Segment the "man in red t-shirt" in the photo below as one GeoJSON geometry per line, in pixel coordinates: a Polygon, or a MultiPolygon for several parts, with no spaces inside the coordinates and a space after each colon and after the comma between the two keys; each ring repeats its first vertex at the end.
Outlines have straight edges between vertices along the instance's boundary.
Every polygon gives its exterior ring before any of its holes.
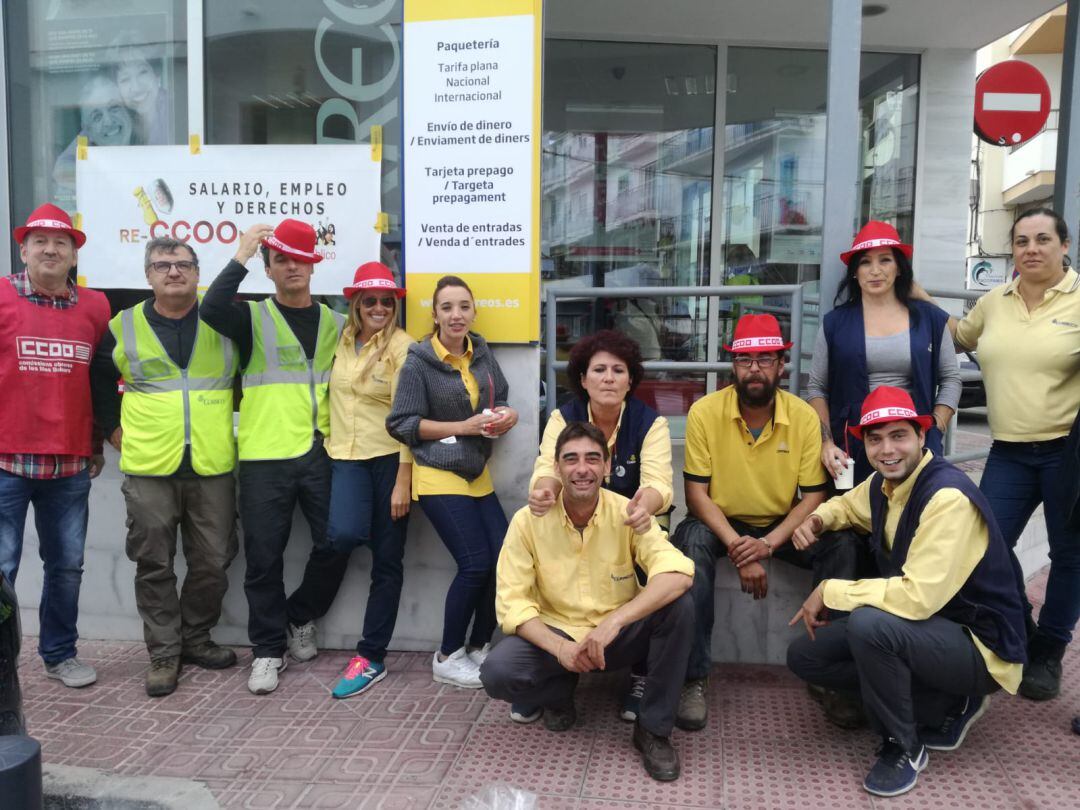
{"type": "Polygon", "coordinates": [[[90,360],[110,318],[109,304],[103,293],[79,287],[68,278],[86,237],[60,208],[47,204],[35,209],[24,226],[14,230],[26,271],[0,279],[0,391],[4,391],[4,408],[0,409],[0,573],[13,584],[19,568],[27,509],[33,503],[44,577],[39,607],[40,630],[39,649],[48,676],[70,687],[86,686],[96,681],[96,671],[76,658],[78,604],[87,526],[90,483],[104,464],[100,446],[92,447],[92,416],[89,377],[90,360]]]}

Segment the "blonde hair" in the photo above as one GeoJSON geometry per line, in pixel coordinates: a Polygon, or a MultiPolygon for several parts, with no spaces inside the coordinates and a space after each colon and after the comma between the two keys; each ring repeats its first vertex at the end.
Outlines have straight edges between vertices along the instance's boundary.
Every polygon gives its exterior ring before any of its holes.
{"type": "MultiPolygon", "coordinates": [[[[379,332],[381,336],[381,344],[376,352],[369,357],[359,372],[359,380],[366,380],[372,369],[383,358],[389,347],[391,339],[398,328],[399,306],[399,299],[394,294],[393,312],[387,323],[379,332]]],[[[362,323],[359,313],[362,295],[358,291],[351,299],[348,311],[347,322],[344,334],[350,342],[354,342],[362,330],[362,323]]]]}

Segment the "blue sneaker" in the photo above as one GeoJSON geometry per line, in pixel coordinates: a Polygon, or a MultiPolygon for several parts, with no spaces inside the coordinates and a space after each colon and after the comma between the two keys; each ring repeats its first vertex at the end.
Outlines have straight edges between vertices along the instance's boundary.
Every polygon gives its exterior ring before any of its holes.
{"type": "Polygon", "coordinates": [[[385,664],[373,662],[362,656],[356,656],[351,660],[333,691],[333,698],[343,699],[357,695],[365,691],[386,676],[385,664]]]}
{"type": "Polygon", "coordinates": [[[972,725],[983,715],[989,706],[990,700],[988,696],[968,696],[960,712],[946,717],[941,726],[934,728],[922,728],[919,733],[920,739],[927,749],[938,751],[952,751],[959,748],[972,725]]]}
{"type": "Polygon", "coordinates": [[[620,710],[620,718],[625,721],[632,722],[637,720],[645,689],[646,677],[631,673],[627,690],[624,695],[620,710]]]}
{"type": "Polygon", "coordinates": [[[532,723],[539,719],[543,713],[543,707],[534,707],[527,704],[517,703],[512,703],[510,713],[511,720],[517,723],[524,724],[532,723]]]}
{"type": "Polygon", "coordinates": [[[899,743],[892,739],[887,739],[877,751],[879,758],[864,780],[863,786],[866,791],[876,796],[891,797],[900,795],[909,791],[915,786],[919,773],[927,767],[929,759],[925,746],[920,744],[916,752],[909,754],[899,743]]]}

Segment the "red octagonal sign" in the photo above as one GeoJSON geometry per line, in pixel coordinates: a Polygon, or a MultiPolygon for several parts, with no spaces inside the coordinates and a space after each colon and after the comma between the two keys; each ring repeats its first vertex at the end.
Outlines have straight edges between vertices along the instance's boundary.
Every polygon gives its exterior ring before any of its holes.
{"type": "Polygon", "coordinates": [[[1038,69],[1025,61],[1009,60],[993,66],[979,75],[976,82],[975,103],[975,133],[983,140],[994,145],[1019,145],[1038,134],[1046,122],[1050,111],[1050,90],[1047,81],[1038,69]]]}

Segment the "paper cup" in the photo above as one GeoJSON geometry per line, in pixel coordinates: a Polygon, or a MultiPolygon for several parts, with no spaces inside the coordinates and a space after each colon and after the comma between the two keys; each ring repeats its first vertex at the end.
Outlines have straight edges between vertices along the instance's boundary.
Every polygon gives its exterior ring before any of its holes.
{"type": "Polygon", "coordinates": [[[854,469],[855,463],[853,459],[848,458],[840,475],[834,481],[834,485],[837,490],[849,490],[853,488],[854,484],[854,469]]]}
{"type": "MultiPolygon", "coordinates": [[[[492,416],[498,416],[494,410],[488,408],[484,408],[482,412],[483,415],[492,416]]],[[[484,426],[483,432],[486,437],[494,439],[499,437],[490,433],[486,426],[484,426]]]]}

